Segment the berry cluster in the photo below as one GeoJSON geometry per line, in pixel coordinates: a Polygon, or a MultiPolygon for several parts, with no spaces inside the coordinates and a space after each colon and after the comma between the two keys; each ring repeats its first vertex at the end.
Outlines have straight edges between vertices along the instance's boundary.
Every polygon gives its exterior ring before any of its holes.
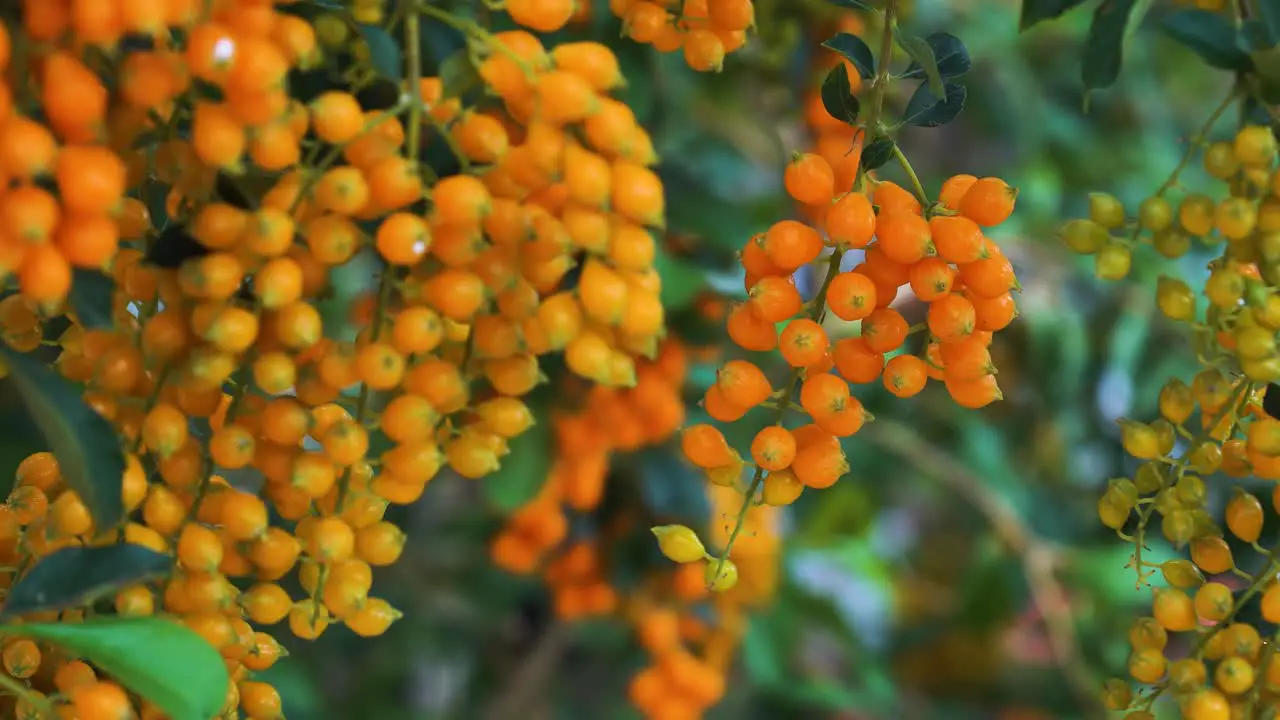
{"type": "MultiPolygon", "coordinates": [[[[538,357],[561,351],[571,372],[594,383],[581,415],[557,420],[564,454],[551,479],[555,513],[519,512],[494,547],[502,565],[522,568],[565,536],[559,501],[584,510],[599,502],[610,450],[660,441],[683,422],[681,350],[667,342],[651,230],[664,225],[664,198],[652,142],[626,105],[608,95],[624,82],[611,49],[586,40],[548,48],[526,29],[491,34],[467,20],[418,4],[400,20],[408,76],[397,86],[369,65],[370,47],[349,23],[384,24],[383,3],[355,3],[349,14],[294,15],[287,3],[229,0],[210,3],[135,0],[72,4],[29,1],[0,31],[0,69],[23,67],[31,78],[0,86],[0,164],[8,181],[0,198],[0,267],[17,288],[0,301],[4,342],[19,353],[57,344],[56,371],[84,388],[84,402],[115,428],[125,453],[122,526],[97,528],[82,486],[47,452],[26,459],[2,514],[10,584],[21,583],[26,569],[62,548],[127,543],[177,558],[172,576],[119,590],[113,608],[120,616],[174,615],[221,653],[231,677],[222,714],[278,718],[280,697],[253,676],[282,654],[267,628],[283,621],[297,638],[314,639],[336,622],[364,637],[383,633],[401,614],[372,593],[373,568],[397,561],[406,535],[383,517],[389,506],[414,503],[442,468],[475,479],[497,470],[512,441],[536,422],[523,398],[545,380],[538,357]],[[466,29],[467,55],[487,94],[473,102],[457,95],[441,77],[419,75],[419,11],[466,29]],[[351,339],[327,331],[319,309],[335,271],[360,256],[377,263],[377,286],[359,306],[364,322],[351,339]],[[79,272],[98,273],[111,287],[109,314],[79,301],[79,272]],[[448,145],[458,171],[440,174],[421,160],[428,139],[448,145]],[[302,98],[295,82],[299,72],[327,72],[345,81],[302,98]],[[294,597],[282,582],[295,572],[305,595],[294,597]],[[609,439],[583,435],[583,427],[611,429],[609,439]],[[536,538],[537,554],[514,538],[536,538]]],[[[4,654],[11,675],[29,683],[18,714],[36,716],[53,704],[84,720],[161,712],[78,660],[18,639],[4,654]]],[[[613,606],[578,549],[549,567],[569,616],[613,606]]],[[[574,3],[512,2],[506,12],[523,27],[549,32],[581,18],[574,3]]],[[[74,612],[50,617],[75,623],[74,612]]]]}
{"type": "MultiPolygon", "coordinates": [[[[1280,665],[1273,661],[1272,631],[1238,616],[1255,600],[1265,623],[1280,623],[1280,595],[1273,552],[1260,545],[1266,513],[1262,501],[1243,486],[1236,486],[1222,511],[1221,525],[1210,508],[1214,495],[1209,475],[1280,480],[1280,420],[1275,419],[1272,399],[1280,373],[1275,334],[1280,327],[1276,230],[1280,228],[1280,174],[1275,173],[1277,142],[1270,128],[1245,125],[1229,141],[1206,140],[1231,98],[1205,124],[1176,172],[1130,216],[1118,198],[1101,192],[1090,196],[1090,217],[1068,221],[1061,230],[1064,243],[1078,253],[1095,255],[1098,276],[1117,280],[1129,274],[1135,249],[1146,242],[1168,259],[1182,257],[1195,245],[1219,250],[1199,293],[1181,278],[1161,276],[1155,290],[1157,305],[1166,318],[1192,327],[1202,368],[1189,382],[1171,378],[1159,392],[1159,417],[1150,421],[1120,419],[1120,438],[1127,454],[1141,462],[1133,475],[1109,481],[1097,507],[1102,523],[1135,546],[1132,561],[1140,585],[1149,585],[1158,574],[1166,585],[1153,588],[1150,615],[1137,620],[1130,631],[1129,675],[1145,690],[1135,695],[1129,682],[1115,678],[1105,684],[1104,702],[1130,720],[1150,720],[1158,697],[1171,694],[1186,719],[1203,720],[1261,716],[1280,702],[1272,689],[1280,675],[1280,665]],[[1195,153],[1200,153],[1206,174],[1227,186],[1221,198],[1187,190],[1175,204],[1169,197],[1195,153]],[[1189,550],[1189,558],[1154,563],[1144,555],[1157,519],[1161,536],[1174,547],[1189,550]],[[1261,556],[1247,561],[1237,555],[1255,551],[1261,556]]],[[[1280,493],[1271,502],[1280,513],[1280,493]]]]}
{"type": "MultiPolygon", "coordinates": [[[[875,111],[859,125],[833,116],[829,97],[809,104],[806,118],[825,150],[795,154],[782,173],[785,190],[808,221],[782,219],[745,243],[740,253],[747,299],[730,310],[725,324],[732,344],[749,353],[778,353],[788,368],[776,378],[756,360],[735,356],[722,364],[701,405],[715,423],[697,423],[681,431],[685,458],[703,470],[713,492],[732,498],[737,511],[721,510],[717,518],[730,518],[728,527],[711,539],[720,552],[712,556],[693,529],[677,524],[652,528],[660,548],[669,559],[702,569],[711,590],[727,592],[747,577],[742,561],[750,559],[757,577],[744,596],[768,595],[771,553],[730,552],[774,533],[755,529],[761,510],[795,503],[805,489],[828,489],[849,471],[842,443],[871,419],[851,386],[878,383],[901,399],[919,394],[931,378],[940,381],[956,404],[979,409],[1001,397],[988,347],[995,332],[1007,327],[1016,315],[1014,293],[1019,289],[1011,262],[984,232],[1010,217],[1018,193],[999,178],[958,175],[946,180],[936,200],[929,199],[900,149],[882,137],[912,180],[912,190],[866,173],[863,138],[878,130],[879,114],[890,77],[885,62],[864,91],[875,111]],[[732,446],[717,423],[732,424],[760,409],[771,418],[742,451],[732,446]],[[924,322],[912,326],[893,303],[904,286],[929,308],[924,322]],[[796,283],[796,273],[825,257],[825,269],[815,296],[805,299],[796,283]],[[827,328],[834,322],[859,323],[859,334],[832,341],[827,328]],[[845,256],[861,256],[861,262],[844,271],[845,256]],[[925,336],[914,351],[908,341],[912,335],[925,336]],[[792,412],[805,416],[803,424],[790,421],[792,412]]],[[[823,60],[844,75],[853,91],[856,74],[848,60],[834,56],[823,60]]],[[[893,22],[885,22],[885,47],[892,47],[893,22]]],[[[852,19],[840,27],[857,30],[852,19]]]]}
{"type": "Polygon", "coordinates": [[[726,55],[742,48],[755,21],[753,0],[610,0],[610,10],[623,20],[625,35],[637,42],[652,46],[660,52],[681,51],[688,66],[698,72],[720,71],[726,55]]]}

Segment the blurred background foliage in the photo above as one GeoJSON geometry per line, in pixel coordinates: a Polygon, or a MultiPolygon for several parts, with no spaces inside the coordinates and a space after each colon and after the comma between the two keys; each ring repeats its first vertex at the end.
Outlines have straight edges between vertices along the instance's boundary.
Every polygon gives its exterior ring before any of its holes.
{"type": "MultiPolygon", "coordinates": [[[[1144,247],[1126,284],[1095,281],[1091,259],[1070,255],[1055,238],[1061,219],[1085,215],[1089,190],[1111,191],[1132,206],[1156,188],[1179,161],[1190,135],[1230,86],[1230,78],[1148,29],[1139,29],[1127,47],[1123,77],[1083,112],[1078,56],[1090,13],[1075,13],[1019,35],[1017,4],[998,0],[914,0],[904,23],[918,35],[943,29],[964,39],[974,60],[965,114],[943,129],[908,129],[901,142],[931,194],[951,173],[998,174],[1021,191],[1017,213],[994,235],[1018,267],[1021,319],[995,342],[1004,401],[978,413],[959,409],[936,387],[911,401],[889,403],[879,385],[859,389],[876,422],[846,444],[853,473],[830,490],[801,498],[785,515],[783,564],[775,601],[752,618],[726,699],[712,713],[721,718],[939,719],[1097,717],[1090,702],[1101,679],[1124,668],[1126,630],[1148,597],[1126,565],[1130,549],[1097,521],[1095,503],[1105,480],[1127,474],[1114,419],[1131,412],[1141,419],[1154,412],[1158,390],[1168,376],[1189,377],[1196,365],[1186,338],[1158,319],[1150,290],[1160,273],[1200,277],[1207,256],[1194,252],[1174,262],[1144,247]]],[[[397,521],[412,538],[403,559],[377,580],[406,617],[385,637],[367,641],[336,629],[314,644],[294,643],[268,679],[282,691],[289,720],[515,717],[634,718],[625,698],[627,681],[646,660],[624,622],[597,620],[565,626],[555,620],[541,580],[510,577],[489,565],[486,541],[501,524],[500,497],[477,503],[476,493],[508,483],[536,486],[554,451],[548,435],[534,436],[503,476],[474,484],[442,476],[397,521]]],[[[822,77],[813,62],[838,7],[822,0],[756,0],[761,37],[713,76],[691,73],[681,60],[623,40],[605,0],[597,0],[590,22],[559,35],[602,40],[616,49],[629,84],[621,95],[655,136],[669,207],[669,235],[660,260],[671,330],[697,351],[687,390],[691,422],[701,417],[696,401],[714,377],[725,303],[743,294],[734,254],[748,237],[793,212],[781,188],[782,169],[791,152],[809,146],[799,109],[822,77]]],[[[617,522],[632,530],[615,548],[614,581],[622,589],[662,563],[644,529],[659,521],[705,525],[709,512],[701,478],[681,460],[677,443],[617,457],[602,517],[583,520],[582,533],[617,522]]],[[[8,392],[0,392],[0,464],[9,470],[39,443],[8,392]]],[[[437,67],[461,45],[454,31],[430,23],[425,45],[437,67]]],[[[366,289],[369,276],[357,263],[334,300],[334,321],[366,289]]]]}

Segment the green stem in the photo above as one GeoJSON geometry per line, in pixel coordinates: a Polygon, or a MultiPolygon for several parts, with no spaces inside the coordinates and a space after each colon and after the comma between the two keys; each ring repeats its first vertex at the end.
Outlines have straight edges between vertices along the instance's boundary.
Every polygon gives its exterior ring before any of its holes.
{"type": "Polygon", "coordinates": [[[892,148],[893,156],[899,165],[907,175],[917,198],[921,203],[923,208],[929,206],[929,200],[926,192],[914,169],[909,161],[895,141],[892,148]]]}
{"type": "MultiPolygon", "coordinates": [[[[757,466],[750,483],[744,494],[743,504],[736,518],[734,526],[727,539],[715,571],[715,577],[720,574],[734,544],[745,525],[747,516],[753,504],[754,498],[764,481],[765,475],[763,468],[757,466]]],[[[839,273],[844,251],[837,249],[830,256],[825,277],[809,313],[810,320],[820,321],[825,314],[827,293],[832,282],[839,273]]],[[[789,376],[783,393],[777,404],[777,411],[774,424],[780,425],[791,407],[794,394],[802,379],[803,369],[795,369],[789,376]]]]}
{"type": "Polygon", "coordinates": [[[37,708],[45,716],[52,718],[57,715],[52,702],[46,697],[38,693],[12,677],[6,672],[0,672],[0,687],[21,700],[37,708]]]}

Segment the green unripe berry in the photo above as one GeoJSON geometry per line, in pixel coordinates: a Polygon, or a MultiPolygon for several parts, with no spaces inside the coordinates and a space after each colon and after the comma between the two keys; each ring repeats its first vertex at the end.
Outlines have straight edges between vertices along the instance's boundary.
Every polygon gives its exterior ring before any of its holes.
{"type": "Polygon", "coordinates": [[[1095,257],[1095,273],[1100,279],[1115,281],[1121,280],[1128,276],[1131,268],[1132,256],[1130,248],[1122,242],[1110,242],[1101,249],[1095,257]]]}
{"type": "Polygon", "coordinates": [[[1095,254],[1104,247],[1110,239],[1110,235],[1104,227],[1091,219],[1080,218],[1071,220],[1064,224],[1059,231],[1059,235],[1063,243],[1074,252],[1081,254],[1095,254]]]}
{"type": "Polygon", "coordinates": [[[1125,219],[1125,209],[1119,199],[1108,193],[1097,192],[1089,194],[1089,215],[1091,220],[1106,229],[1114,229],[1123,226],[1125,219]]]}

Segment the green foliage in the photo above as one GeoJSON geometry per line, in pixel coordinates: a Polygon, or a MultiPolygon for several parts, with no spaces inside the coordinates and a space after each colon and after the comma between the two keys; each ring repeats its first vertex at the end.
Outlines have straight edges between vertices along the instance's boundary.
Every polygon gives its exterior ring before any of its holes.
{"type": "Polygon", "coordinates": [[[963,109],[967,96],[967,87],[956,82],[947,82],[944,87],[945,95],[936,94],[930,84],[921,84],[912,96],[903,114],[903,122],[909,125],[924,127],[934,127],[943,125],[955,120],[963,109]]]}
{"type": "Polygon", "coordinates": [[[173,567],[173,558],[140,545],[122,543],[95,547],[70,547],[62,548],[41,559],[10,588],[0,611],[0,615],[12,617],[40,611],[69,609],[88,605],[130,586],[157,580],[165,576],[173,567]]]}
{"type": "Polygon", "coordinates": [[[855,35],[847,33],[841,33],[824,42],[822,45],[849,60],[857,69],[862,79],[870,79],[876,75],[876,63],[872,51],[865,41],[855,35]]]}
{"type": "Polygon", "coordinates": [[[113,323],[113,302],[112,297],[115,287],[114,281],[102,272],[80,269],[76,269],[69,301],[80,324],[89,329],[110,328],[113,323]]]}
{"type": "Polygon", "coordinates": [[[861,104],[853,93],[846,66],[841,63],[831,70],[822,84],[821,93],[822,102],[828,113],[842,121],[853,125],[857,120],[861,104]]]}
{"type": "Polygon", "coordinates": [[[1241,46],[1239,32],[1226,17],[1219,13],[1201,10],[1185,10],[1172,14],[1162,20],[1161,27],[1168,35],[1192,50],[1211,66],[1226,70],[1245,71],[1252,69],[1252,62],[1248,54],[1241,46]]]}
{"type": "Polygon", "coordinates": [[[124,619],[93,618],[79,624],[40,623],[9,627],[4,630],[56,645],[84,658],[111,675],[127,688],[145,697],[174,720],[205,720],[216,715],[224,703],[228,674],[222,658],[202,637],[176,621],[152,618],[124,619]]]}
{"type": "Polygon", "coordinates": [[[1124,42],[1127,36],[1127,30],[1136,0],[1107,0],[1095,10],[1084,48],[1084,58],[1081,69],[1082,77],[1087,99],[1091,91],[1111,86],[1119,76],[1124,58],[1124,42]]]}
{"type": "Polygon", "coordinates": [[[1021,6],[1020,29],[1026,30],[1041,22],[1055,18],[1084,3],[1085,0],[1023,0],[1021,6]]]}
{"type": "Polygon", "coordinates": [[[910,51],[913,61],[902,75],[904,79],[930,78],[930,66],[924,63],[931,62],[939,84],[944,80],[962,77],[971,69],[972,61],[967,48],[959,38],[947,32],[935,32],[922,39],[912,38],[912,44],[918,46],[914,52],[910,51]],[[917,54],[924,56],[926,61],[921,61],[917,54]]]}
{"type": "Polygon", "coordinates": [[[375,70],[382,76],[397,82],[404,78],[404,55],[399,42],[393,38],[385,29],[377,26],[361,24],[358,28],[368,47],[370,63],[375,70]]]}
{"type": "Polygon", "coordinates": [[[39,360],[0,344],[0,353],[9,367],[14,384],[27,410],[58,459],[62,475],[68,485],[78,493],[93,517],[96,527],[104,530],[116,526],[124,516],[121,485],[125,462],[114,428],[83,401],[80,389],[52,370],[39,360]]]}

